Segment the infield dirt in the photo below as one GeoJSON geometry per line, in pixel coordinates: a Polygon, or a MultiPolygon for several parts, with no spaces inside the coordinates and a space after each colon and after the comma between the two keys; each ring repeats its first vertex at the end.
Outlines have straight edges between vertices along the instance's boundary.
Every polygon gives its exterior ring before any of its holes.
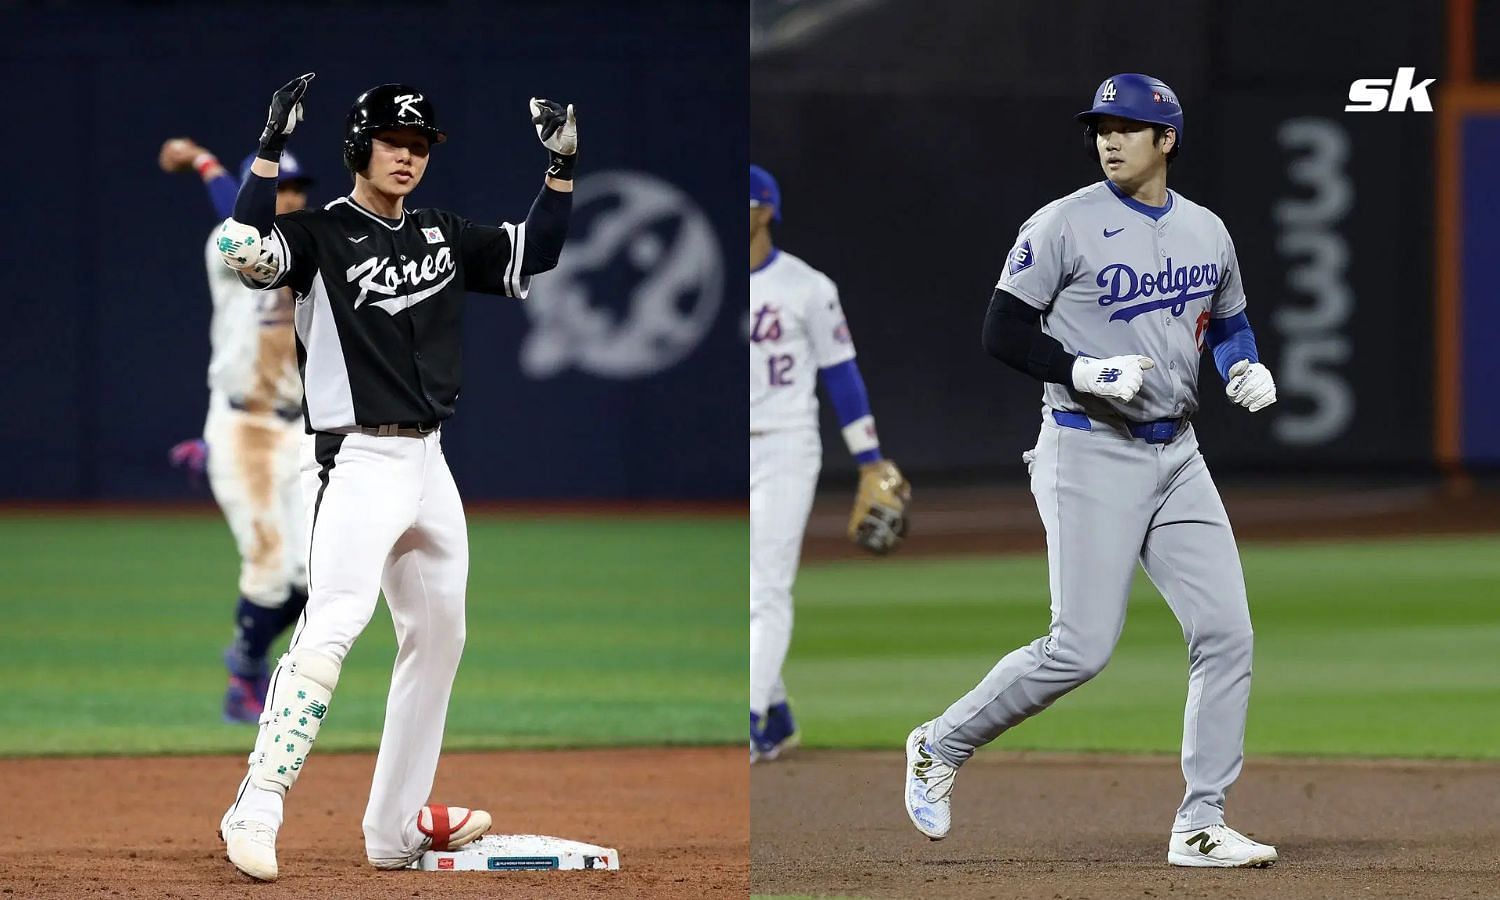
{"type": "Polygon", "coordinates": [[[1251,759],[1229,797],[1228,824],[1278,847],[1281,862],[1265,870],[1186,870],[1166,865],[1167,837],[1184,786],[1176,758],[984,752],[961,770],[955,782],[953,831],[945,841],[931,843],[910,825],[902,801],[904,755],[900,752],[806,752],[752,768],[752,889],[754,893],[887,898],[1038,898],[1042,900],[1137,898],[1395,898],[1492,898],[1500,895],[1500,816],[1500,766],[1494,763],[1251,759]]]}
{"type": "Polygon", "coordinates": [[[244,768],[244,757],[0,759],[0,898],[42,898],[292,898],[530,897],[743,898],[748,890],[747,775],[742,748],[445,753],[438,772],[433,801],[489,809],[498,833],[543,833],[614,847],[621,853],[621,871],[470,873],[378,872],[365,863],[361,821],[375,759],[371,754],[317,754],[291,796],[277,845],[282,879],[261,885],[238,873],[226,860],[215,830],[244,768]]]}

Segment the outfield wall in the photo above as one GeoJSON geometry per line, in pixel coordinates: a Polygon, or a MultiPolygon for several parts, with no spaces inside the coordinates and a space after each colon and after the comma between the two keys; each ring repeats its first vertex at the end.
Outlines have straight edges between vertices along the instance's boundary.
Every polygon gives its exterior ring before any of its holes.
{"type": "Polygon", "coordinates": [[[469,498],[736,498],[745,494],[744,409],[722,401],[744,377],[740,274],[746,266],[739,193],[726,190],[745,178],[746,71],[723,60],[744,57],[743,5],[731,1],[669,0],[648,4],[511,2],[491,5],[470,0],[418,6],[379,1],[359,4],[279,4],[264,16],[225,6],[78,2],[11,6],[1,13],[0,75],[10,89],[12,146],[2,238],[11,260],[0,349],[10,402],[0,456],[0,499],[143,499],[188,496],[190,488],[165,462],[171,444],[200,433],[206,409],[209,305],[202,250],[216,220],[196,176],[162,174],[156,156],[164,138],[190,134],[234,170],[255,145],[272,91],[298,73],[318,72],[291,148],[318,182],[308,199],[319,205],[349,190],[339,151],[345,113],[358,92],[380,82],[409,81],[428,92],[451,139],[436,150],[416,203],[456,210],[478,221],[521,220],[540,186],[546,158],[527,119],[526,100],[537,94],[576,103],[580,122],[579,194],[562,270],[539,278],[525,304],[472,294],[467,311],[464,391],[444,442],[460,486],[469,498]]]}
{"type": "MultiPolygon", "coordinates": [[[[1074,119],[1105,75],[1143,70],[1172,84],[1185,108],[1184,141],[1169,184],[1222,216],[1236,244],[1259,346],[1277,378],[1280,403],[1255,417],[1225,403],[1211,359],[1203,364],[1204,405],[1198,423],[1216,471],[1429,471],[1434,467],[1433,210],[1435,116],[1429,113],[1345,114],[1346,93],[1353,78],[1393,77],[1400,65],[1441,80],[1442,9],[1414,2],[1372,15],[1355,2],[1228,4],[1170,2],[1154,5],[1153,21],[1124,29],[1112,4],[1087,0],[1058,7],[972,4],[934,16],[929,4],[877,4],[799,42],[774,48],[752,59],[752,157],[781,178],[785,219],[776,240],[838,281],[885,445],[914,474],[1019,474],[1018,454],[1035,438],[1040,392],[1034,382],[986,356],[980,347],[980,323],[1018,227],[1035,209],[1100,177],[1074,119]]],[[[1473,344],[1500,338],[1491,317],[1474,320],[1473,344]]],[[[824,471],[842,478],[852,465],[834,452],[824,471]]],[[[838,448],[837,430],[825,415],[825,443],[838,448]]]]}

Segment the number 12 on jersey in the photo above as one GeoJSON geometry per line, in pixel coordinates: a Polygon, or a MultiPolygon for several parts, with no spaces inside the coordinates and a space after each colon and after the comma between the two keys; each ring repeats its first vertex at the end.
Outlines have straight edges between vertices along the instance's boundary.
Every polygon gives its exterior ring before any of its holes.
{"type": "Polygon", "coordinates": [[[791,354],[771,354],[767,361],[770,386],[786,386],[794,383],[790,373],[794,366],[795,360],[791,354]]]}

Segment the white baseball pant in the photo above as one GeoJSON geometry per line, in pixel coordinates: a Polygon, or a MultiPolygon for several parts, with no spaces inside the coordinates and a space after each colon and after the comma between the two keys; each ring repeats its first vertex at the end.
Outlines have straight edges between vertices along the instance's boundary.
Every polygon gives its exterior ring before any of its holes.
{"type": "Polygon", "coordinates": [[[215,498],[233,534],[241,561],[239,593],[252,603],[265,608],[279,608],[288,600],[292,588],[306,590],[305,510],[298,474],[298,455],[304,437],[302,420],[288,421],[270,413],[251,413],[232,408],[226,394],[212,391],[203,433],[209,449],[206,473],[215,498]]]}
{"type": "MultiPolygon", "coordinates": [[[[392,615],[398,643],[382,737],[363,825],[368,856],[373,860],[405,858],[421,843],[415,817],[429,798],[439,758],[452,685],[465,642],[465,598],[468,563],[466,523],[460,497],[442,452],[438,431],[421,438],[318,434],[303,445],[302,482],[310,519],[309,598],[303,619],[292,639],[291,649],[318,651],[341,663],[373,614],[382,589],[392,615]]],[[[271,792],[242,786],[238,814],[280,826],[282,797],[271,792]]],[[[328,708],[337,716],[336,696],[328,708]]]]}
{"type": "Polygon", "coordinates": [[[751,433],[750,446],[750,712],[763,716],[770,705],[787,699],[781,674],[791,639],[793,620],[792,589],[799,565],[802,542],[822,462],[821,440],[817,428],[751,433]]]}

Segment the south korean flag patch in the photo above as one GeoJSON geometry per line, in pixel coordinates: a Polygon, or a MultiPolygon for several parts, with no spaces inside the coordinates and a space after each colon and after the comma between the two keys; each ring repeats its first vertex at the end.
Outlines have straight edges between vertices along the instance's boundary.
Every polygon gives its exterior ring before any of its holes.
{"type": "Polygon", "coordinates": [[[439,227],[425,227],[421,229],[428,244],[438,244],[445,243],[445,239],[439,227]]]}
{"type": "Polygon", "coordinates": [[[1008,270],[1010,275],[1014,276],[1032,265],[1034,261],[1034,254],[1028,238],[1011,252],[1008,270]]]}

